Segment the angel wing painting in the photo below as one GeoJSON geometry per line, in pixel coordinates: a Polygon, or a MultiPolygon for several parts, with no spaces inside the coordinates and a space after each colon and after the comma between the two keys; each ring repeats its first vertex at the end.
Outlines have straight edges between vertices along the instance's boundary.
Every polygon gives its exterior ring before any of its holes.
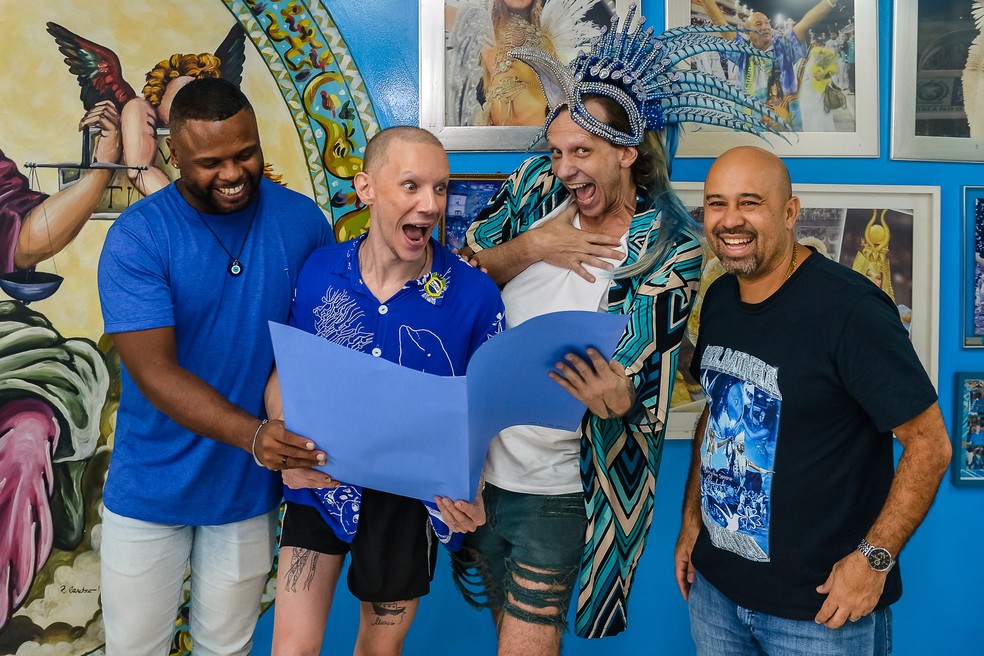
{"type": "Polygon", "coordinates": [[[142,194],[146,196],[166,186],[171,181],[157,163],[157,128],[167,128],[171,103],[178,90],[194,79],[206,77],[220,77],[240,86],[245,58],[245,33],[241,25],[235,24],[213,53],[189,54],[175,53],[157,63],[146,75],[146,82],[139,96],[123,77],[119,59],[111,49],[87,39],[54,22],[47,22],[47,30],[55,39],[71,72],[77,77],[81,90],[80,97],[86,110],[103,101],[113,102],[120,114],[124,164],[133,168],[127,170],[131,183],[142,194]]]}

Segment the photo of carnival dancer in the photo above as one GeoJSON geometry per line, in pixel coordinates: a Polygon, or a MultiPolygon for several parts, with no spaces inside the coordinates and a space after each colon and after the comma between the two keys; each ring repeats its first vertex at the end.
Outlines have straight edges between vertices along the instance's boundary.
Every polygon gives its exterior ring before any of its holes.
{"type": "Polygon", "coordinates": [[[735,12],[734,5],[716,0],[702,0],[692,7],[691,23],[738,27],[741,31],[719,33],[722,38],[747,44],[759,52],[757,57],[741,53],[721,53],[719,61],[698,60],[698,65],[713,66],[706,71],[728,80],[759,100],[765,102],[785,120],[786,124],[776,128],[798,132],[851,132],[855,131],[854,98],[845,94],[834,80],[844,80],[846,50],[841,46],[843,42],[854,37],[854,0],[819,0],[797,18],[788,18],[774,25],[770,15],[777,18],[797,12],[803,3],[789,0],[758,0],[752,10],[741,6],[735,12]]]}

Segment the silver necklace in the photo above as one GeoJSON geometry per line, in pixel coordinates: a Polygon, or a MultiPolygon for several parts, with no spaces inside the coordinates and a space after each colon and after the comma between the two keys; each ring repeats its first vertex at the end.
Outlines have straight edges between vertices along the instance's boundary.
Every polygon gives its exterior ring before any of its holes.
{"type": "Polygon", "coordinates": [[[240,261],[244,248],[250,234],[255,218],[260,201],[259,198],[256,198],[248,227],[240,246],[238,254],[234,256],[225,246],[222,241],[197,209],[195,210],[198,217],[212,235],[223,250],[229,257],[231,261],[228,267],[229,274],[235,277],[240,275],[243,270],[243,266],[240,261]]]}

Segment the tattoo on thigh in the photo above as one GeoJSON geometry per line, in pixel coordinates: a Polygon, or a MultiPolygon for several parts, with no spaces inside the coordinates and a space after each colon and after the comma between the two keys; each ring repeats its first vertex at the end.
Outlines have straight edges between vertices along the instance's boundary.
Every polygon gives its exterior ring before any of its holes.
{"type": "Polygon", "coordinates": [[[371,602],[373,615],[372,625],[376,626],[385,625],[394,626],[403,623],[406,612],[406,607],[398,603],[389,602],[385,603],[371,602]]]}
{"type": "Polygon", "coordinates": [[[297,592],[297,584],[305,570],[305,566],[310,562],[310,568],[304,581],[302,589],[306,591],[310,589],[311,584],[315,575],[319,553],[311,550],[295,548],[292,551],[291,561],[287,570],[283,575],[283,585],[285,590],[289,592],[297,592]]]}

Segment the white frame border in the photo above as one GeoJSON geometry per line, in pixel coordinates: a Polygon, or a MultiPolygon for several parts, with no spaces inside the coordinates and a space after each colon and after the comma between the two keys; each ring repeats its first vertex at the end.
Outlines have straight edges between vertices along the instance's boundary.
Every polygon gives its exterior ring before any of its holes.
{"type": "MultiPolygon", "coordinates": [[[[876,0],[855,0],[855,29],[856,39],[855,90],[865,90],[855,95],[855,132],[810,132],[786,133],[790,139],[788,143],[774,134],[764,137],[774,152],[781,157],[879,157],[878,33],[876,0]],[[866,35],[867,43],[860,42],[861,35],[866,35]]],[[[754,135],[705,126],[696,127],[686,123],[677,156],[686,157],[716,157],[732,147],[742,145],[763,146],[763,139],[754,135]]],[[[691,0],[665,0],[666,28],[690,25],[691,0]]]]}
{"type": "MultiPolygon", "coordinates": [[[[448,151],[528,151],[541,126],[506,127],[502,126],[445,126],[445,88],[444,81],[445,59],[445,22],[444,18],[445,0],[419,0],[419,126],[434,133],[448,151]]],[[[620,16],[624,16],[630,0],[615,0],[616,13],[620,16]]]]}

